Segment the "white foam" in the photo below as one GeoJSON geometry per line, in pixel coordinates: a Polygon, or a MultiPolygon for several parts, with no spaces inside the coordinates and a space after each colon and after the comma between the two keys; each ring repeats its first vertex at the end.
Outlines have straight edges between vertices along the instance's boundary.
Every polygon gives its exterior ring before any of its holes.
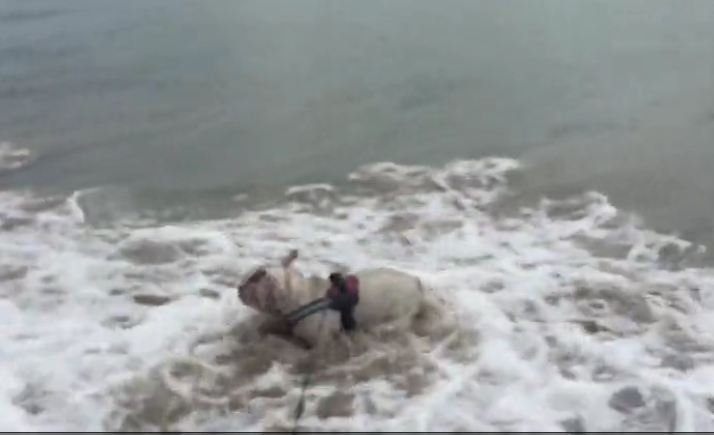
{"type": "Polygon", "coordinates": [[[28,164],[31,159],[31,154],[29,150],[21,148],[10,142],[0,142],[0,171],[7,170],[16,169],[28,164]]]}
{"type": "Polygon", "coordinates": [[[714,428],[707,406],[714,372],[714,274],[708,269],[662,268],[663,249],[688,250],[687,242],[643,228],[636,219],[627,219],[600,194],[587,193],[562,201],[546,201],[508,217],[497,217],[498,202],[508,195],[508,176],[521,167],[507,158],[452,163],[442,168],[381,163],[360,168],[350,178],[368,192],[347,197],[334,186],[312,185],[288,190],[286,203],[272,209],[248,211],[233,219],[158,227],[97,229],[87,227],[76,197],[44,208],[25,207],[31,195],[8,192],[0,193],[1,219],[26,219],[5,232],[0,240],[0,262],[13,270],[0,273],[0,356],[0,428],[7,430],[113,430],[137,419],[151,429],[162,428],[140,412],[149,405],[166,412],[178,403],[190,410],[165,425],[176,430],[263,430],[289,426],[301,382],[293,368],[306,356],[274,341],[260,348],[246,321],[252,312],[237,301],[234,284],[244,271],[265,261],[276,261],[292,248],[301,250],[300,268],[306,273],[327,274],[336,263],[353,268],[390,265],[423,276],[453,308],[458,329],[433,342],[412,338],[413,352],[374,342],[372,351],[339,364],[334,373],[321,372],[310,389],[301,428],[325,430],[560,430],[562,421],[577,418],[588,431],[643,429],[658,411],[653,390],[662,389],[674,396],[678,430],[708,430],[714,428]],[[627,416],[608,405],[612,394],[626,386],[638,386],[646,403],[627,416]],[[319,405],[340,390],[352,396],[352,414],[320,417],[319,405]],[[240,375],[258,351],[277,361],[251,379],[240,375]],[[169,375],[171,365],[182,358],[201,368],[193,381],[169,375]],[[155,262],[142,262],[143,243],[177,250],[155,262]],[[689,368],[670,368],[661,362],[667,354],[690,358],[689,368]],[[154,306],[135,303],[135,295],[167,296],[154,306]],[[423,379],[424,386],[411,391],[403,385],[408,374],[423,379]],[[622,255],[600,256],[588,246],[595,242],[622,255]],[[312,201],[321,207],[318,214],[304,204],[312,201]],[[259,395],[270,390],[284,391],[273,396],[259,395]],[[215,359],[221,355],[235,355],[226,362],[215,359]],[[216,292],[217,297],[206,297],[201,290],[216,292]]]}

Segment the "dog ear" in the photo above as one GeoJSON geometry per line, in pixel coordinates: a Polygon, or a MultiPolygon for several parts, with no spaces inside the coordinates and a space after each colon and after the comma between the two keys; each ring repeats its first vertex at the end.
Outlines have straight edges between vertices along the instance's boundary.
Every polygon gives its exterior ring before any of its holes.
{"type": "Polygon", "coordinates": [[[298,258],[298,249],[294,249],[289,252],[287,256],[283,258],[282,263],[283,267],[286,268],[291,266],[294,261],[298,258]]]}

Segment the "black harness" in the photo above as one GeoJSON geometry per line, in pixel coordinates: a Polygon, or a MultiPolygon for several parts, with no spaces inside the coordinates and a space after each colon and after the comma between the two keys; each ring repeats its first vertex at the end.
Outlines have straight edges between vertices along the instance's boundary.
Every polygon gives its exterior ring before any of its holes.
{"type": "Polygon", "coordinates": [[[359,281],[355,276],[351,275],[346,278],[337,273],[330,274],[331,287],[327,290],[326,295],[300,307],[287,315],[286,318],[292,327],[305,318],[311,315],[327,309],[333,309],[339,311],[341,315],[341,322],[344,329],[348,331],[353,330],[356,325],[354,318],[354,309],[359,301],[359,281]]]}
{"type": "Polygon", "coordinates": [[[326,297],[322,297],[300,307],[288,314],[286,318],[291,325],[295,325],[305,318],[311,315],[321,311],[329,308],[331,304],[330,299],[326,297]]]}

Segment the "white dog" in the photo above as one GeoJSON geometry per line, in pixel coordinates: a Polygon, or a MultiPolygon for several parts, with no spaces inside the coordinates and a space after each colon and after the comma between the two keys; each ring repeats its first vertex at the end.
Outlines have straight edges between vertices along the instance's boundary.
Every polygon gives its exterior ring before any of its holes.
{"type": "MultiPolygon", "coordinates": [[[[353,311],[358,330],[367,330],[380,325],[391,324],[398,328],[409,328],[413,320],[427,304],[426,288],[420,279],[412,275],[397,270],[386,268],[377,268],[357,271],[353,274],[359,279],[359,301],[353,311]]],[[[326,279],[314,276],[305,278],[294,266],[298,251],[292,251],[282,262],[282,267],[261,267],[249,273],[238,287],[238,296],[244,304],[276,319],[285,319],[292,312],[324,296],[331,283],[326,279]]],[[[324,338],[340,332],[341,326],[338,311],[327,309],[315,313],[302,319],[294,325],[285,323],[295,337],[303,340],[309,345],[316,345],[324,338]]]]}

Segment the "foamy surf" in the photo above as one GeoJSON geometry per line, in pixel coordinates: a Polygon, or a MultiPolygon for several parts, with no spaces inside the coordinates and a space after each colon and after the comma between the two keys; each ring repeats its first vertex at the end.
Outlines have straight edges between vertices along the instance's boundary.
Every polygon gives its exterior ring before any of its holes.
{"type": "Polygon", "coordinates": [[[497,158],[453,163],[440,168],[382,163],[361,167],[350,176],[348,191],[328,184],[290,188],[279,206],[249,210],[231,219],[162,226],[127,224],[98,229],[85,224],[77,197],[44,199],[14,192],[1,192],[0,285],[0,375],[0,413],[2,430],[292,430],[303,375],[312,372],[314,381],[308,390],[299,430],[578,431],[685,431],[714,429],[714,320],[714,275],[711,270],[690,266],[701,248],[679,238],[654,232],[612,206],[602,194],[588,193],[513,211],[503,206],[510,193],[509,178],[522,169],[515,160],[497,158]],[[431,284],[449,307],[450,319],[422,319],[422,325],[406,335],[388,331],[336,343],[333,348],[315,356],[277,337],[265,336],[256,326],[253,312],[237,301],[235,286],[243,272],[266,261],[275,261],[293,247],[301,251],[300,270],[325,275],[335,267],[393,266],[417,274],[431,284]]]}

